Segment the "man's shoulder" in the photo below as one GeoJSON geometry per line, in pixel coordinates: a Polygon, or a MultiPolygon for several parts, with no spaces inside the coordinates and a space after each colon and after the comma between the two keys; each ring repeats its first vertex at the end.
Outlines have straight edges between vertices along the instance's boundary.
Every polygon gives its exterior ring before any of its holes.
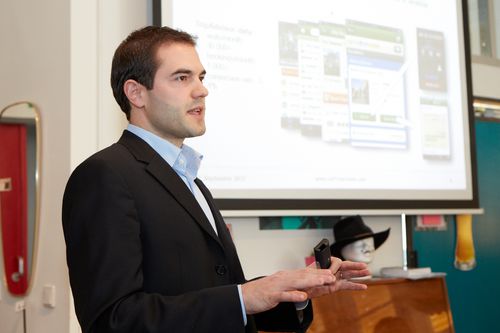
{"type": "Polygon", "coordinates": [[[123,135],[119,141],[94,153],[82,161],[78,165],[72,173],[75,174],[93,172],[101,172],[107,170],[113,170],[116,172],[130,167],[137,162],[135,155],[131,150],[126,139],[125,141],[123,135]]]}
{"type": "Polygon", "coordinates": [[[103,163],[123,162],[124,159],[129,159],[131,156],[130,152],[126,148],[126,147],[119,143],[115,143],[107,147],[96,152],[84,160],[80,165],[84,165],[92,163],[99,163],[99,162],[103,163]]]}
{"type": "Polygon", "coordinates": [[[81,162],[72,173],[71,178],[84,178],[90,175],[100,175],[104,177],[111,174],[125,176],[135,172],[142,172],[154,153],[154,150],[150,149],[146,143],[132,133],[125,131],[119,141],[93,154],[81,162]]]}
{"type": "Polygon", "coordinates": [[[100,150],[96,152],[84,160],[80,165],[83,165],[97,163],[122,163],[128,160],[133,160],[133,154],[130,145],[136,141],[141,140],[133,134],[125,130],[120,139],[116,142],[107,147],[100,150]]]}

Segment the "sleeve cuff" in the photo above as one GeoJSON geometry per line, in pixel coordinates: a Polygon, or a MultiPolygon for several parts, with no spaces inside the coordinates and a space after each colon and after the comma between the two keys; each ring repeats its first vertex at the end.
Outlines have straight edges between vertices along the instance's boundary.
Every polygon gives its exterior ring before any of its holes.
{"type": "Polygon", "coordinates": [[[297,311],[304,310],[308,305],[309,304],[309,300],[305,300],[307,301],[293,303],[295,304],[295,307],[297,311]]]}
{"type": "MultiPolygon", "coordinates": [[[[244,326],[248,325],[247,324],[247,320],[246,311],[244,303],[242,294],[241,285],[239,284],[237,285],[238,291],[238,292],[240,300],[241,307],[243,319],[244,321],[244,326]]],[[[307,307],[307,304],[306,305],[307,307]]]]}

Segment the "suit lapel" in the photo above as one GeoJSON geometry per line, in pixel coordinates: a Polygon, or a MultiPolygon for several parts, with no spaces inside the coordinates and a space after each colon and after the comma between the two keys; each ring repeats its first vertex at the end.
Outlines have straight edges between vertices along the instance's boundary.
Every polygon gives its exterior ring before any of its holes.
{"type": "Polygon", "coordinates": [[[229,232],[221,214],[217,207],[215,206],[215,202],[208,189],[198,177],[195,182],[206,199],[211,211],[214,218],[217,230],[219,237],[223,243],[223,244],[227,244],[228,242],[232,242],[229,232]]]}
{"type": "MultiPolygon", "coordinates": [[[[214,217],[218,233],[218,236],[224,248],[226,255],[230,259],[233,264],[231,271],[234,281],[240,283],[244,283],[245,279],[243,271],[236,250],[235,246],[230,233],[218,208],[216,207],[215,202],[210,192],[200,179],[194,179],[197,185],[205,197],[214,217]]],[[[250,316],[247,327],[252,327],[252,321],[250,316]]],[[[256,332],[255,327],[247,332],[256,332]]]]}
{"type": "Polygon", "coordinates": [[[209,222],[206,216],[193,195],[184,182],[167,162],[143,140],[132,133],[125,130],[118,143],[124,145],[132,154],[137,160],[147,164],[146,169],[177,201],[193,218],[205,232],[206,232],[222,246],[220,241],[209,222]]]}

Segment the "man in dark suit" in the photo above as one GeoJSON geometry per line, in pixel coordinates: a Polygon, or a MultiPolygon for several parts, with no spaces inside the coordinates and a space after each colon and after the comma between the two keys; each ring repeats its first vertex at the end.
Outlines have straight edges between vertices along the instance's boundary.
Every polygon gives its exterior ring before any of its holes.
{"type": "Polygon", "coordinates": [[[233,242],[209,191],[196,176],[201,157],[197,152],[182,143],[185,138],[202,135],[205,131],[205,98],[208,92],[203,83],[205,72],[196,52],[194,39],[188,34],[168,28],[146,27],[131,34],[116,50],[113,60],[111,80],[114,95],[130,123],[117,143],[93,155],[76,168],[68,182],[63,200],[63,226],[67,249],[67,260],[77,316],[84,332],[214,332],[225,333],[254,332],[258,329],[280,331],[305,331],[312,320],[311,306],[306,300],[341,289],[365,289],[364,285],[351,282],[345,279],[369,274],[365,264],[348,262],[333,258],[330,270],[310,268],[283,272],[246,282],[233,242]]]}

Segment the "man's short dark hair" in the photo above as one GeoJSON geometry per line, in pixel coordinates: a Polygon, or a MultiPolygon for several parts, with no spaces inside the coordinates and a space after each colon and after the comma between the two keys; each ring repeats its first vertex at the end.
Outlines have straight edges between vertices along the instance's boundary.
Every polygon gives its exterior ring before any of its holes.
{"type": "Polygon", "coordinates": [[[187,33],[167,27],[161,27],[149,26],[133,32],[121,43],[115,52],[112,63],[111,76],[111,84],[114,97],[129,120],[131,107],[128,99],[124,92],[123,87],[125,82],[130,79],[134,80],[146,87],[149,90],[153,88],[154,77],[159,65],[156,56],[157,51],[160,46],[167,44],[178,43],[182,43],[194,46],[196,45],[196,38],[187,33]]]}

